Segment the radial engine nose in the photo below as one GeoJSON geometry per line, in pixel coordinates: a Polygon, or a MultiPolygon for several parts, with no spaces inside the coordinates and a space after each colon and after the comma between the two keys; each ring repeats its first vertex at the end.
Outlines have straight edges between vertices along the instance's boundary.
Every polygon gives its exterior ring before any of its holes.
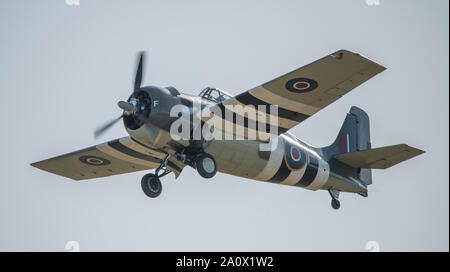
{"type": "Polygon", "coordinates": [[[135,106],[132,104],[128,102],[124,101],[119,101],[118,104],[119,108],[120,108],[126,112],[124,113],[131,114],[135,111],[135,106]]]}

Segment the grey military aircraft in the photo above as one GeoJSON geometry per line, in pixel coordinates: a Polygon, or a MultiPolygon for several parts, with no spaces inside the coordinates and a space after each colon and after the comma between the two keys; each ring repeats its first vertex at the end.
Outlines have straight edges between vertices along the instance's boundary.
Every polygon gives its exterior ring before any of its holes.
{"type": "Polygon", "coordinates": [[[339,196],[340,192],[356,193],[364,197],[368,197],[368,186],[372,184],[372,169],[385,169],[424,153],[420,150],[404,144],[375,148],[371,148],[369,117],[361,108],[351,107],[334,142],[329,146],[318,148],[307,144],[287,131],[302,122],[386,68],[363,56],[346,50],[340,50],[318,60],[234,97],[218,88],[207,87],[197,96],[180,93],[175,87],[141,86],[143,70],[144,53],[139,53],[133,92],[127,101],[121,101],[117,104],[123,112],[120,116],[95,131],[96,138],[121,119],[129,136],[70,153],[31,164],[34,167],[78,181],[144,170],[155,169],[154,173],[144,174],[140,185],[147,196],[153,198],[159,196],[162,190],[160,178],[172,172],[177,179],[185,166],[194,167],[202,178],[212,178],[217,171],[244,178],[300,187],[311,190],[327,190],[331,197],[331,204],[334,209],[340,208],[339,196]],[[201,132],[199,137],[193,137],[202,128],[206,126],[208,131],[216,129],[209,121],[214,119],[230,129],[217,128],[232,138],[207,138],[201,132]],[[174,137],[173,125],[180,120],[181,116],[187,116],[189,137],[174,137]],[[173,109],[178,106],[188,109],[182,114],[173,114],[173,109]],[[246,107],[255,109],[256,116],[240,110],[246,107]],[[214,118],[209,115],[197,115],[206,111],[213,112],[214,118]]]}

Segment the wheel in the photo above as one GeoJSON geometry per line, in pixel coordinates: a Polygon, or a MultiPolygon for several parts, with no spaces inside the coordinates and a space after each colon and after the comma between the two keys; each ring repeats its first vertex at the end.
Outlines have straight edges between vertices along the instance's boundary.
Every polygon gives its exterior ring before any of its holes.
{"type": "Polygon", "coordinates": [[[206,153],[202,153],[201,155],[196,158],[196,162],[195,162],[198,173],[204,178],[211,178],[216,174],[217,170],[217,165],[215,159],[210,155],[206,153]]]}
{"type": "Polygon", "coordinates": [[[338,210],[340,207],[340,201],[336,199],[332,199],[331,204],[332,208],[338,210]]]}
{"type": "Polygon", "coordinates": [[[157,177],[153,174],[152,173],[144,175],[141,181],[141,186],[143,191],[148,197],[153,198],[154,198],[160,195],[162,191],[162,185],[158,177],[157,177]]]}

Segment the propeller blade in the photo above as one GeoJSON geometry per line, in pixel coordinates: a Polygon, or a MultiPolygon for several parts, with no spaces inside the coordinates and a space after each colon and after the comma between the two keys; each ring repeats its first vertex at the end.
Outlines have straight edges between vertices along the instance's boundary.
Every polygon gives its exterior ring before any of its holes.
{"type": "MultiPolygon", "coordinates": [[[[123,114],[98,128],[94,132],[94,138],[96,139],[110,128],[121,119],[123,118],[125,113],[130,114],[135,110],[133,104],[121,100],[118,104],[119,107],[125,111],[123,114]]],[[[134,90],[133,94],[139,90],[141,86],[143,70],[143,65],[145,53],[144,51],[141,51],[138,56],[139,56],[139,60],[137,68],[135,77],[134,90]]],[[[134,117],[144,122],[146,118],[141,114],[136,114],[134,117]]]]}
{"type": "Polygon", "coordinates": [[[120,117],[114,119],[109,122],[98,128],[94,131],[94,138],[96,139],[102,134],[105,132],[116,123],[124,116],[122,115],[118,116],[120,117]]]}
{"type": "Polygon", "coordinates": [[[141,52],[140,53],[138,66],[137,68],[135,78],[134,91],[138,91],[141,86],[142,77],[143,69],[143,65],[144,57],[145,53],[143,51],[141,52]]]}

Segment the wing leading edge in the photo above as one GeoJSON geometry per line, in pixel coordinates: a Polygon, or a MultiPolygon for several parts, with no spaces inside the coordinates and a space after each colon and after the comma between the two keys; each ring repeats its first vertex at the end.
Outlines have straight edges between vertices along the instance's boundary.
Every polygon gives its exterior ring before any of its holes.
{"type": "MultiPolygon", "coordinates": [[[[75,180],[81,180],[97,178],[126,173],[157,168],[164,157],[165,153],[161,151],[152,149],[129,137],[119,139],[63,155],[31,164],[33,166],[40,169],[75,180]]],[[[182,170],[184,165],[175,160],[169,160],[168,167],[178,177],[182,170]]]]}

